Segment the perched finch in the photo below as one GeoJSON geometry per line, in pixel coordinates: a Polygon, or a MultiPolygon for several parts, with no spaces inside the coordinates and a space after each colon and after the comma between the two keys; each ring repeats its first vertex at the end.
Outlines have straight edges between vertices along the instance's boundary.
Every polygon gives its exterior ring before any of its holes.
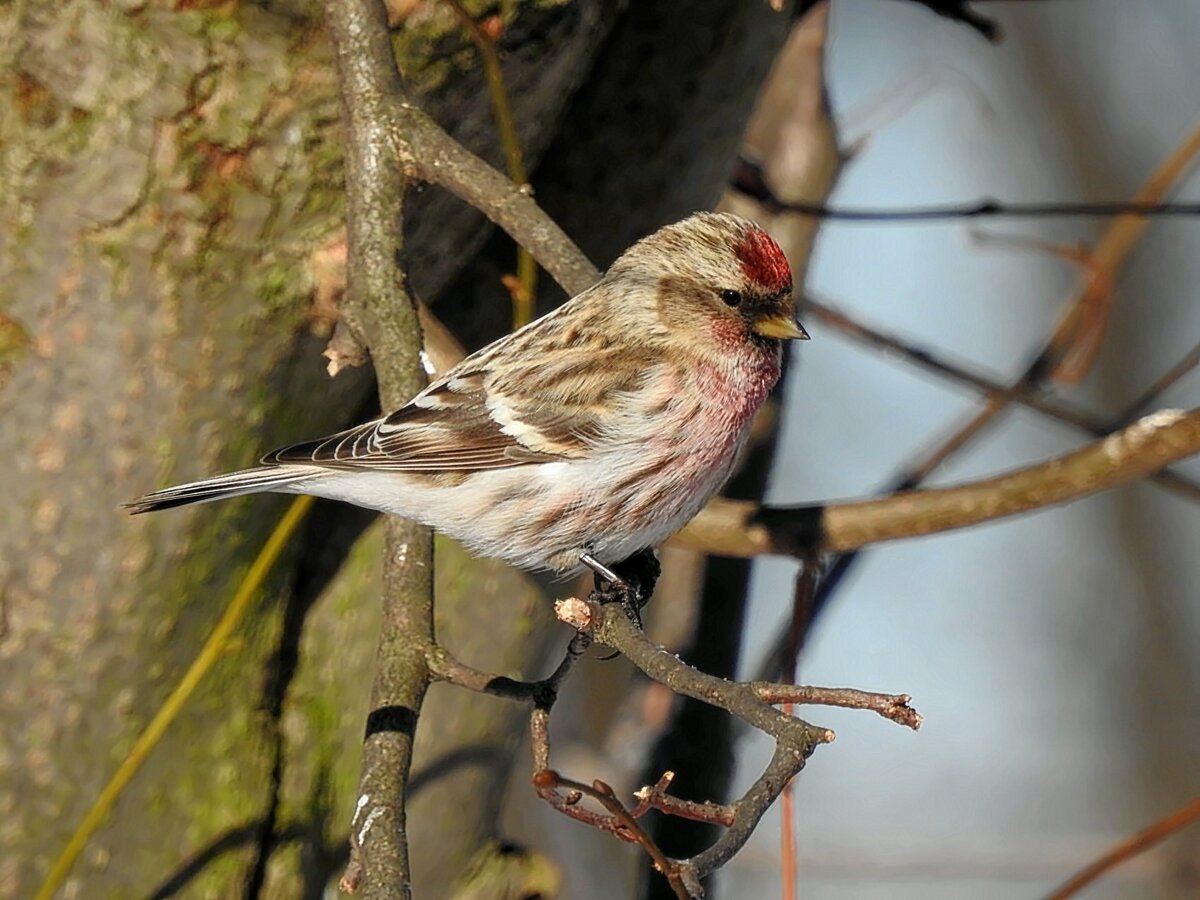
{"type": "Polygon", "coordinates": [[[396,412],[326,438],[274,451],[258,467],[151,493],[128,506],[135,513],[259,492],[312,494],[411,518],[457,539],[478,555],[501,558],[524,568],[575,572],[584,561],[613,566],[660,543],[691,519],[725,482],[746,440],[752,419],[779,377],[783,340],[808,336],[795,319],[791,270],[779,246],[758,226],[734,215],[702,213],[661,229],[628,248],[598,283],[547,315],[465,358],[396,412]]]}

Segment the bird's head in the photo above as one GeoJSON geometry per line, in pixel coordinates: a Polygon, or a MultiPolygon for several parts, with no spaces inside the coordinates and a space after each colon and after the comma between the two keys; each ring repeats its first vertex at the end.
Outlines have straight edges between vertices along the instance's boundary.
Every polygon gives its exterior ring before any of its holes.
{"type": "Polygon", "coordinates": [[[741,217],[725,213],[700,213],[661,229],[636,243],[612,265],[608,277],[653,289],[640,294],[653,297],[658,322],[675,337],[693,338],[700,348],[710,344],[715,349],[734,349],[750,344],[778,346],[778,341],[809,338],[796,318],[791,269],[779,245],[759,226],[741,217]]]}

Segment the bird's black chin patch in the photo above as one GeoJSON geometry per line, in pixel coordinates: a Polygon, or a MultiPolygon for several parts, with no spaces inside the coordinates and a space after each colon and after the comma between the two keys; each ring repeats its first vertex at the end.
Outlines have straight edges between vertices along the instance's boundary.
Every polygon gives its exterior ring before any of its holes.
{"type": "Polygon", "coordinates": [[[765,351],[778,350],[782,347],[782,341],[778,339],[767,337],[756,332],[751,329],[748,333],[749,342],[756,347],[765,351]]]}

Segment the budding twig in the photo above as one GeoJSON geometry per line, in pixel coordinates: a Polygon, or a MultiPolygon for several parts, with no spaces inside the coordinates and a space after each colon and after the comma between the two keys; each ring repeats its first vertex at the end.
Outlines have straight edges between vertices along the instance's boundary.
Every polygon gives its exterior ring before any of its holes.
{"type": "MultiPolygon", "coordinates": [[[[597,801],[608,811],[610,819],[616,824],[612,830],[625,839],[640,845],[652,859],[656,869],[666,877],[677,897],[686,900],[693,895],[684,882],[678,862],[668,859],[657,845],[620,801],[611,787],[601,780],[594,780],[591,785],[565,778],[552,770],[544,769],[534,773],[533,782],[543,797],[542,791],[553,791],[558,798],[557,789],[564,788],[572,795],[587,796],[597,801]]],[[[555,800],[550,800],[555,807],[566,812],[555,800]]]]}
{"type": "Polygon", "coordinates": [[[674,779],[676,773],[669,771],[663,774],[655,784],[646,786],[635,792],[638,803],[631,812],[635,819],[651,809],[680,818],[726,826],[732,825],[735,817],[734,809],[728,805],[705,801],[701,802],[682,799],[668,794],[667,790],[674,779]]]}
{"type": "Polygon", "coordinates": [[[819,705],[872,711],[887,719],[918,731],[924,719],[909,704],[912,698],[907,694],[884,694],[849,688],[830,688],[763,682],[747,683],[760,699],[772,704],[819,705]]]}
{"type": "MultiPolygon", "coordinates": [[[[798,772],[817,745],[834,740],[834,734],[773,708],[771,702],[809,702],[875,710],[886,717],[916,728],[920,720],[904,695],[884,695],[781,684],[731,682],[697,671],[651,641],[613,604],[576,600],[558,605],[559,617],[567,617],[573,626],[584,628],[599,642],[613,647],[647,675],[678,693],[723,709],[774,738],[777,745],[770,764],[739,800],[728,806],[708,804],[687,807],[696,817],[728,826],[713,845],[691,859],[675,861],[680,878],[692,896],[699,896],[699,881],[729,860],[748,840],[762,816],[798,772]]],[[[639,791],[639,800],[653,806],[667,785],[660,779],[659,785],[639,791]]],[[[548,742],[545,719],[534,725],[534,744],[548,742]]],[[[554,806],[578,819],[569,797],[557,796],[554,806]]],[[[680,801],[663,803],[664,811],[675,812],[680,801]]],[[[613,823],[590,823],[616,833],[613,823]]]]}

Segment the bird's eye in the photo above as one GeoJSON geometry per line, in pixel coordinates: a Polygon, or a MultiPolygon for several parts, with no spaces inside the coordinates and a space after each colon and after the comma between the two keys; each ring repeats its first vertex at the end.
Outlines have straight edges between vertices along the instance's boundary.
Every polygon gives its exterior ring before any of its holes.
{"type": "Polygon", "coordinates": [[[720,296],[724,303],[731,307],[736,307],[740,305],[743,299],[742,294],[736,290],[728,289],[720,291],[720,296]]]}

